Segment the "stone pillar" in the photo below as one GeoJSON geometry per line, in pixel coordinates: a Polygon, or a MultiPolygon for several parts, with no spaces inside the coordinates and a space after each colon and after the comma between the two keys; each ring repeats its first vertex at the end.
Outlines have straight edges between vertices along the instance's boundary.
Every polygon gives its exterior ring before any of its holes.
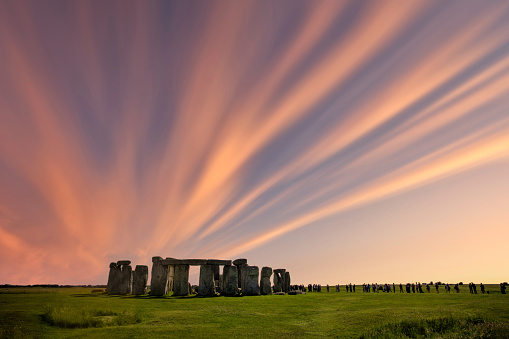
{"type": "Polygon", "coordinates": [[[121,271],[120,276],[121,277],[119,294],[128,294],[132,292],[132,268],[130,265],[131,262],[128,260],[117,261],[117,266],[121,267],[121,271]]]}
{"type": "Polygon", "coordinates": [[[109,265],[110,269],[108,279],[107,288],[106,290],[108,294],[119,294],[120,292],[121,276],[121,267],[116,264],[118,263],[113,262],[109,265]]]}
{"type": "Polygon", "coordinates": [[[243,295],[259,295],[260,291],[259,280],[259,270],[258,266],[247,266],[246,269],[246,277],[244,286],[243,291],[243,295]]]}
{"type": "Polygon", "coordinates": [[[272,268],[270,267],[263,267],[261,271],[260,288],[260,294],[265,295],[271,295],[272,293],[270,278],[272,275],[272,268]]]}
{"type": "Polygon", "coordinates": [[[242,258],[240,259],[235,259],[233,262],[233,266],[234,264],[237,268],[238,276],[238,287],[242,289],[244,289],[243,288],[245,281],[245,269],[248,265],[247,264],[247,259],[242,258]]]}
{"type": "Polygon", "coordinates": [[[274,273],[274,279],[273,277],[274,283],[274,292],[283,292],[283,291],[285,284],[284,280],[285,278],[285,274],[286,270],[284,269],[277,269],[273,271],[274,273]]]}
{"type": "Polygon", "coordinates": [[[291,287],[290,277],[290,273],[287,271],[284,276],[284,281],[283,292],[287,293],[291,290],[290,285],[291,287]]]}
{"type": "Polygon", "coordinates": [[[133,279],[132,292],[133,294],[138,295],[146,294],[147,290],[148,274],[148,266],[142,265],[137,265],[134,271],[133,279]]]}
{"type": "Polygon", "coordinates": [[[169,271],[169,267],[166,265],[162,265],[160,261],[163,259],[160,257],[152,257],[153,266],[152,264],[151,281],[150,294],[154,296],[161,296],[165,295],[169,292],[168,287],[169,271]]]}
{"type": "Polygon", "coordinates": [[[223,287],[221,293],[224,295],[229,296],[235,296],[238,290],[238,270],[236,266],[224,266],[223,271],[223,287]]]}
{"type": "Polygon", "coordinates": [[[174,268],[173,294],[173,295],[178,296],[185,296],[190,293],[189,282],[189,265],[175,265],[174,268]]]}
{"type": "Polygon", "coordinates": [[[202,296],[210,296],[215,295],[214,274],[214,265],[201,265],[200,268],[199,286],[198,290],[198,294],[202,296]]]}

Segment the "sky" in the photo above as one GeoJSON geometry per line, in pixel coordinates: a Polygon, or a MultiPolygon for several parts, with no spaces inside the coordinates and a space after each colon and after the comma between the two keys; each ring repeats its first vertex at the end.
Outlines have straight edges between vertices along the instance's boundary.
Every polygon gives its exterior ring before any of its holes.
{"type": "MultiPolygon", "coordinates": [[[[504,0],[396,1],[24,1],[0,0],[0,284],[106,284],[110,262],[127,259],[134,265],[151,265],[151,257],[247,259],[249,264],[289,270],[294,283],[346,284],[429,281],[498,283],[509,280],[507,241],[509,234],[509,2],[504,0]]],[[[197,268],[191,269],[191,282],[197,283],[197,268]]]]}

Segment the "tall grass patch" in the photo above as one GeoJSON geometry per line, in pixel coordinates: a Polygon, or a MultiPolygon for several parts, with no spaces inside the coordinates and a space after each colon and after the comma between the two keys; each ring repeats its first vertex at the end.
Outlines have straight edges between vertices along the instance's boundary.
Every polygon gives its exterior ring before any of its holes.
{"type": "Polygon", "coordinates": [[[51,325],[63,328],[85,328],[133,324],[141,322],[141,317],[138,313],[120,312],[120,313],[109,310],[86,308],[72,308],[63,306],[59,307],[52,306],[48,306],[42,315],[42,319],[51,325]]]}
{"type": "Polygon", "coordinates": [[[498,323],[490,321],[480,317],[457,318],[452,316],[441,317],[428,319],[403,320],[398,322],[386,324],[367,333],[360,336],[360,338],[450,338],[507,338],[509,334],[509,325],[504,323],[498,323]]]}

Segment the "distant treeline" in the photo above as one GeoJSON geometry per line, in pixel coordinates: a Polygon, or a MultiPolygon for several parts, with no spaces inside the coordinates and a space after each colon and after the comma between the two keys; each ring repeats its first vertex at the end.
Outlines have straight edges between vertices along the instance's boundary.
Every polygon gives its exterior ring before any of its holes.
{"type": "Polygon", "coordinates": [[[4,285],[0,285],[0,288],[4,288],[31,287],[53,288],[65,288],[78,287],[99,288],[106,288],[106,285],[69,285],[49,284],[44,284],[24,285],[20,285],[2,284],[4,285]]]}

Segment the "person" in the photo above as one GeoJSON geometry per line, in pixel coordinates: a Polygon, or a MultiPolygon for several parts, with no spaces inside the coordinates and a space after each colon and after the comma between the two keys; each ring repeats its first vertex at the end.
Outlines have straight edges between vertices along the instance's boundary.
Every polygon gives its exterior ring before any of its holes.
{"type": "Polygon", "coordinates": [[[428,293],[430,293],[430,284],[426,283],[426,288],[428,293]]]}
{"type": "Polygon", "coordinates": [[[454,287],[454,288],[456,291],[456,293],[459,293],[459,285],[457,282],[454,287]]]}
{"type": "Polygon", "coordinates": [[[477,294],[477,291],[475,283],[472,282],[473,293],[476,294],[477,294]]]}
{"type": "Polygon", "coordinates": [[[485,292],[485,286],[481,283],[480,285],[481,291],[484,295],[485,292]]]}
{"type": "Polygon", "coordinates": [[[403,286],[401,282],[399,285],[400,293],[403,293],[403,286]]]}
{"type": "Polygon", "coordinates": [[[411,286],[412,286],[412,293],[415,293],[415,285],[413,282],[411,286]]]}
{"type": "Polygon", "coordinates": [[[326,285],[327,292],[329,292],[329,284],[326,285]]]}
{"type": "Polygon", "coordinates": [[[436,293],[439,293],[439,287],[438,282],[435,283],[436,293]]]}
{"type": "Polygon", "coordinates": [[[501,293],[502,294],[506,294],[506,288],[505,283],[500,283],[501,293]]]}
{"type": "Polygon", "coordinates": [[[473,293],[473,290],[472,283],[473,282],[469,283],[469,293],[473,293]]]}
{"type": "Polygon", "coordinates": [[[353,286],[353,292],[355,292],[356,285],[354,283],[353,286]]]}
{"type": "Polygon", "coordinates": [[[395,284],[394,282],[393,285],[393,293],[396,293],[395,284]]]}
{"type": "Polygon", "coordinates": [[[447,283],[445,287],[447,293],[450,293],[450,287],[448,283],[447,283]]]}

